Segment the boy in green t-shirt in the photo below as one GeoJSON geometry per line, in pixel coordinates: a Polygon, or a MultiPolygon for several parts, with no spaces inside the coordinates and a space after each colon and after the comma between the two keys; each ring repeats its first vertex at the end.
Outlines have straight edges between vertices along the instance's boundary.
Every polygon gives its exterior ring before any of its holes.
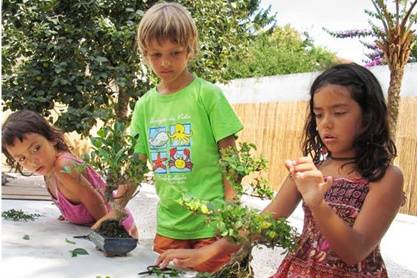
{"type": "MultiPolygon", "coordinates": [[[[195,24],[188,11],[181,5],[174,3],[161,3],[153,6],[145,13],[138,27],[137,39],[138,47],[146,62],[160,79],[160,83],[138,100],[135,107],[131,124],[132,135],[139,135],[135,150],[151,162],[155,176],[156,191],[160,199],[157,211],[157,232],[154,242],[154,250],[160,253],[170,249],[196,249],[216,241],[214,226],[206,223],[204,217],[196,215],[179,205],[177,201],[181,196],[179,192],[184,191],[200,199],[217,202],[233,199],[234,193],[232,187],[222,176],[219,164],[219,149],[235,145],[235,134],[242,129],[242,124],[218,87],[191,74],[187,67],[188,62],[196,55],[198,35],[195,24]]],[[[230,260],[230,254],[223,254],[194,268],[200,272],[215,272],[230,260]]]]}

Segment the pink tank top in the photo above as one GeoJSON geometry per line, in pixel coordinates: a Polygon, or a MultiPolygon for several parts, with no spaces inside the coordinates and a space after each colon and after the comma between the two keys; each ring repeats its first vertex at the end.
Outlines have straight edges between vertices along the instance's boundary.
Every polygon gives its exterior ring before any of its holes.
{"type": "MultiPolygon", "coordinates": [[[[78,204],[74,204],[69,200],[60,192],[59,187],[55,184],[57,190],[55,199],[53,195],[49,192],[55,204],[59,209],[63,217],[68,221],[75,224],[87,225],[89,226],[95,223],[96,220],[94,218],[87,209],[82,203],[78,204]]],[[[102,177],[92,168],[89,166],[87,166],[83,175],[89,182],[93,188],[97,190],[102,196],[106,186],[106,184],[102,177]]],[[[134,225],[134,221],[133,216],[129,210],[125,208],[127,216],[123,219],[121,223],[124,228],[128,231],[132,229],[134,225]]],[[[64,157],[75,161],[79,163],[83,161],[78,159],[70,153],[59,153],[58,158],[64,155],[64,157]]],[[[107,211],[111,210],[110,209],[110,204],[106,204],[107,211]]],[[[56,179],[51,179],[51,182],[57,182],[56,179]]]]}

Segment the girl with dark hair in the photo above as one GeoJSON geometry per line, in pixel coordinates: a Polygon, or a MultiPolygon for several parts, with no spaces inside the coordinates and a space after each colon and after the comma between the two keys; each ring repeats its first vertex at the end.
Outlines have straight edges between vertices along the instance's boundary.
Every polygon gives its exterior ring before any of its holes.
{"type": "MultiPolygon", "coordinates": [[[[270,213],[276,218],[288,217],[302,199],[304,212],[304,227],[296,250],[286,256],[274,277],[387,277],[387,272],[379,250],[379,243],[393,220],[404,200],[402,171],[391,163],[396,155],[396,148],[390,136],[387,120],[387,109],[381,87],[374,75],[367,69],[356,64],[341,64],[334,66],[320,74],[313,83],[310,92],[311,97],[305,129],[305,137],[303,145],[304,157],[284,162],[290,174],[273,201],[264,209],[263,213],[270,213]]],[[[160,259],[162,267],[172,260],[179,266],[188,267],[197,264],[216,254],[236,247],[226,240],[222,239],[201,250],[189,251],[174,250],[160,259]]]]}
{"type": "MultiPolygon", "coordinates": [[[[92,225],[110,210],[110,205],[105,202],[103,195],[106,185],[103,179],[88,165],[82,172],[73,167],[83,162],[73,155],[64,139],[63,133],[58,129],[52,126],[41,116],[35,112],[27,110],[22,110],[11,114],[4,123],[2,127],[2,151],[5,155],[10,166],[22,173],[23,169],[43,176],[49,193],[62,214],[60,218],[75,224],[92,225]],[[71,169],[70,173],[63,169],[71,169]]],[[[137,230],[132,216],[129,211],[121,223],[132,236],[137,237],[137,230]]]]}
{"type": "Polygon", "coordinates": [[[387,108],[381,86],[373,74],[367,69],[356,64],[339,64],[325,71],[316,78],[311,87],[309,109],[305,130],[303,149],[304,157],[285,163],[291,175],[276,198],[265,210],[274,213],[279,217],[287,217],[301,198],[305,215],[303,232],[297,250],[286,257],[274,277],[297,277],[304,273],[309,277],[387,277],[387,272],[379,250],[379,243],[393,220],[404,200],[402,171],[391,163],[396,155],[396,148],[392,140],[387,119],[387,108]],[[282,210],[283,205],[291,210],[282,210]]]}

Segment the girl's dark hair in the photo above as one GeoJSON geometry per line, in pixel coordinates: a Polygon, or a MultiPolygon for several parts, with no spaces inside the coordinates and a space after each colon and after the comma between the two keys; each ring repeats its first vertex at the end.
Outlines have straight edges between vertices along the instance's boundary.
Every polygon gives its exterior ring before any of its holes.
{"type": "MultiPolygon", "coordinates": [[[[324,86],[332,84],[347,87],[351,94],[352,99],[360,105],[362,112],[362,131],[353,142],[353,146],[356,156],[353,162],[358,172],[365,178],[370,181],[375,181],[381,179],[385,174],[386,170],[392,161],[397,156],[397,151],[390,132],[387,117],[387,108],[381,86],[375,76],[367,69],[354,63],[349,64],[340,64],[333,66],[322,73],[316,78],[311,87],[310,92],[310,98],[308,115],[304,129],[303,147],[303,154],[312,156],[315,163],[321,162],[324,158],[321,151],[325,146],[321,140],[316,127],[316,122],[313,110],[313,97],[317,90],[324,86]]],[[[327,153],[331,156],[331,152],[327,153]]]]}
{"type": "Polygon", "coordinates": [[[61,151],[70,151],[69,147],[65,141],[63,132],[60,130],[54,127],[44,118],[37,113],[29,110],[23,110],[12,113],[2,125],[2,151],[6,157],[6,162],[13,168],[14,168],[23,174],[21,166],[14,160],[7,150],[7,146],[13,146],[15,139],[17,138],[22,142],[26,134],[31,133],[35,133],[44,136],[48,141],[57,143],[55,145],[56,150],[61,151]]]}

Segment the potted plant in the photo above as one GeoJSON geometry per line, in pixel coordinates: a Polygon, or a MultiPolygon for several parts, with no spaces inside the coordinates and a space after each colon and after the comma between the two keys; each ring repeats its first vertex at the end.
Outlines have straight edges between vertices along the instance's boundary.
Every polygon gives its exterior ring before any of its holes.
{"type": "Polygon", "coordinates": [[[253,153],[256,148],[255,144],[241,143],[238,149],[233,148],[229,148],[222,150],[220,164],[223,174],[231,184],[236,192],[236,196],[232,202],[226,202],[220,205],[197,199],[188,194],[183,194],[179,202],[188,209],[197,213],[207,216],[207,221],[216,223],[217,231],[219,235],[243,246],[240,251],[236,253],[225,267],[209,277],[225,277],[248,278],[254,275],[250,265],[252,258],[251,251],[254,246],[261,244],[271,248],[280,247],[288,252],[294,249],[298,239],[298,235],[295,229],[289,225],[286,219],[282,219],[274,220],[272,215],[261,214],[258,210],[244,206],[241,201],[241,196],[249,190],[249,194],[258,197],[271,199],[273,194],[264,177],[264,172],[267,166],[267,161],[261,157],[255,157],[253,153]]]}
{"type": "Polygon", "coordinates": [[[104,252],[106,256],[119,256],[124,255],[135,248],[137,244],[137,239],[132,238],[119,223],[122,218],[126,215],[124,208],[128,201],[136,195],[139,186],[148,170],[146,162],[140,159],[138,154],[134,152],[135,139],[127,133],[125,124],[121,122],[116,122],[111,126],[104,126],[97,131],[97,136],[91,138],[91,141],[93,150],[85,158],[86,163],[94,167],[102,174],[107,184],[104,196],[106,201],[109,202],[116,218],[103,221],[98,230],[94,231],[88,235],[88,238],[95,243],[96,247],[104,252]],[[114,193],[122,185],[127,191],[125,194],[115,197],[114,193]]]}

